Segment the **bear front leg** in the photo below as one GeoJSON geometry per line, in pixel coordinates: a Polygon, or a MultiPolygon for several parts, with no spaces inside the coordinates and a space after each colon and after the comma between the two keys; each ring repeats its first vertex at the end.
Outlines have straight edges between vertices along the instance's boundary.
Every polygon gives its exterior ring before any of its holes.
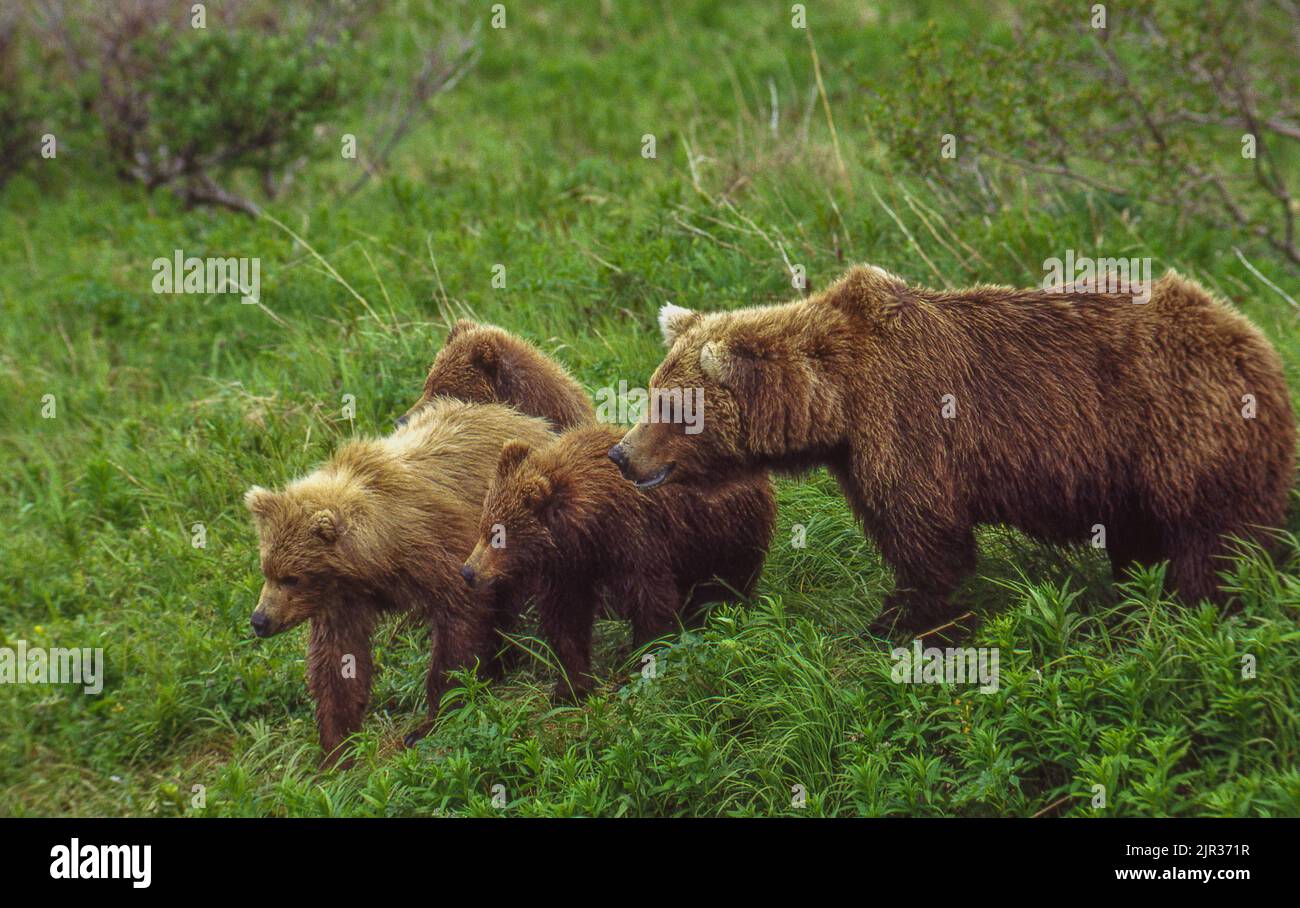
{"type": "Polygon", "coordinates": [[[494,624],[494,637],[487,674],[494,679],[502,677],[507,671],[517,668],[522,662],[523,651],[518,647],[506,644],[505,637],[514,630],[522,611],[522,604],[530,598],[529,586],[513,584],[508,586],[503,586],[493,592],[494,624]]]}
{"type": "MultiPolygon", "coordinates": [[[[314,618],[311,622],[307,663],[307,685],[315,700],[319,738],[323,753],[322,766],[328,768],[338,763],[344,754],[343,744],[349,736],[361,728],[372,685],[373,663],[371,644],[371,622],[358,614],[347,620],[314,618]]],[[[351,764],[350,758],[343,761],[344,768],[351,764]]]]}
{"type": "Polygon", "coordinates": [[[871,626],[871,633],[886,637],[895,630],[911,635],[933,629],[950,621],[959,615],[950,602],[950,595],[962,580],[975,567],[976,549],[972,528],[941,528],[931,525],[922,528],[914,523],[911,529],[893,528],[880,530],[877,540],[883,558],[895,574],[895,590],[886,597],[884,609],[871,626]]]}
{"type": "Polygon", "coordinates": [[[642,577],[632,577],[631,582],[614,591],[626,604],[632,627],[632,648],[637,651],[654,640],[674,633],[678,627],[677,616],[683,605],[683,598],[674,582],[642,577]]]}
{"type": "Polygon", "coordinates": [[[436,610],[440,617],[430,626],[430,663],[426,683],[428,715],[425,720],[404,738],[404,744],[409,747],[428,735],[433,727],[441,705],[442,697],[450,686],[450,672],[479,666],[488,676],[493,676],[496,635],[494,628],[495,611],[481,593],[457,595],[455,604],[436,610]]]}
{"type": "Polygon", "coordinates": [[[1117,582],[1122,581],[1133,568],[1153,564],[1163,559],[1162,548],[1162,535],[1158,524],[1136,513],[1118,515],[1107,522],[1106,552],[1111,565],[1113,580],[1117,582]]]}
{"type": "Polygon", "coordinates": [[[586,696],[594,684],[594,679],[590,672],[591,654],[591,641],[596,609],[596,598],[594,590],[584,589],[569,597],[549,586],[540,591],[537,602],[542,634],[554,652],[561,668],[562,677],[557,680],[553,696],[558,702],[574,702],[586,696]]]}

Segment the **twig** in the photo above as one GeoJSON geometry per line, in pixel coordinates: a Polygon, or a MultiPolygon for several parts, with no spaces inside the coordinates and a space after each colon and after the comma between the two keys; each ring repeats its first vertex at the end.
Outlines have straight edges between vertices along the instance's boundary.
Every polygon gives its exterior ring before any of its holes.
{"type": "Polygon", "coordinates": [[[819,59],[811,33],[811,29],[804,28],[806,35],[813,63],[817,89],[820,96],[831,135],[833,148],[841,175],[851,184],[847,168],[842,157],[836,128],[833,119],[821,73],[819,59]]]}
{"type": "Polygon", "coordinates": [[[477,26],[475,32],[461,42],[458,56],[450,63],[438,69],[441,58],[439,51],[430,52],[416,78],[408,102],[373,158],[365,164],[363,172],[344,193],[345,198],[353,195],[377,172],[385,167],[394,149],[415,123],[417,115],[432,97],[451,91],[476,63],[481,53],[481,48],[477,42],[477,26]]]}
{"type": "Polygon", "coordinates": [[[1258,279],[1280,295],[1294,308],[1300,309],[1300,305],[1289,295],[1259,271],[1245,257],[1238,247],[1233,247],[1233,251],[1245,267],[1258,279]]]}
{"type": "Polygon", "coordinates": [[[261,214],[261,209],[250,200],[223,189],[207,176],[200,176],[193,181],[183,193],[184,200],[189,203],[204,203],[220,205],[229,209],[249,215],[255,218],[261,214]]]}
{"type": "Polygon", "coordinates": [[[333,266],[299,235],[271,215],[262,211],[261,216],[275,225],[290,236],[307,250],[326,270],[332,278],[346,288],[353,297],[361,304],[380,327],[391,334],[390,330],[376,314],[366,299],[360,294],[335,270],[333,266]]]}
{"type": "Polygon", "coordinates": [[[1074,793],[1065,795],[1033,814],[1031,818],[1038,818],[1075,797],[1074,793]]]}
{"type": "Polygon", "coordinates": [[[967,618],[975,616],[973,611],[967,611],[967,612],[953,619],[946,623],[933,628],[916,635],[916,639],[921,639],[953,626],[967,618]]]}

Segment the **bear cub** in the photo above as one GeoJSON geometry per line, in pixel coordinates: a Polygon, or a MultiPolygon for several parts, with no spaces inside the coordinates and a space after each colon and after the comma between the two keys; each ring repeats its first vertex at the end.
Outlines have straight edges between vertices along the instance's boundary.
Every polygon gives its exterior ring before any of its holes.
{"type": "MultiPolygon", "coordinates": [[[[310,621],[307,684],[314,698],[320,739],[327,767],[339,759],[345,739],[361,727],[373,675],[371,635],[382,614],[404,613],[425,623],[432,632],[427,691],[429,711],[435,713],[450,671],[479,665],[493,675],[500,629],[507,629],[513,615],[502,599],[467,588],[458,572],[476,537],[481,506],[502,445],[516,437],[541,446],[553,437],[546,422],[498,404],[479,405],[437,398],[390,436],[351,442],[338,450],[326,464],[277,493],[255,485],[244,498],[259,532],[261,566],[265,581],[251,621],[256,636],[269,637],[310,621]]],[[[411,737],[418,737],[428,730],[428,721],[411,737]]]]}
{"type": "Polygon", "coordinates": [[[445,344],[430,368],[421,399],[397,421],[400,425],[436,397],[445,396],[480,403],[494,402],[511,404],[522,412],[547,419],[558,431],[594,423],[596,415],[588,395],[564,368],[526,341],[502,329],[461,319],[450,330],[445,344]]]}
{"type": "Polygon", "coordinates": [[[593,624],[605,595],[618,614],[632,623],[633,645],[639,647],[675,629],[679,615],[690,621],[704,604],[731,596],[749,596],[760,572],[775,523],[776,507],[769,479],[757,472],[722,482],[677,484],[652,497],[642,494],[625,481],[606,454],[622,433],[606,425],[573,429],[545,447],[515,440],[504,447],[481,514],[478,542],[461,572],[467,584],[477,589],[502,585],[513,588],[516,595],[535,594],[543,636],[553,649],[566,676],[556,686],[557,699],[578,698],[591,689],[590,653],[593,624]]]}

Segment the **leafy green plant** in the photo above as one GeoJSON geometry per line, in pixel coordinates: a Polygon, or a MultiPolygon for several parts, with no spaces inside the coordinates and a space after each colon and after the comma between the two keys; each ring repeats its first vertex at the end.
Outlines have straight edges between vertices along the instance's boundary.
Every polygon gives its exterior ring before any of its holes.
{"type": "Polygon", "coordinates": [[[873,95],[868,111],[882,138],[911,168],[941,183],[965,204],[991,211],[1001,205],[994,186],[998,171],[1095,190],[1118,207],[1151,203],[1204,219],[1220,228],[1261,239],[1295,265],[1300,265],[1295,193],[1300,190],[1300,122],[1294,54],[1300,13],[1294,4],[1270,0],[1211,5],[1190,0],[1153,0],[1066,8],[1049,0],[1016,4],[1012,22],[978,29],[963,41],[944,41],[934,26],[908,46],[902,76],[873,95]]]}
{"type": "Polygon", "coordinates": [[[207,179],[223,180],[242,170],[250,170],[271,182],[305,157],[322,155],[329,145],[314,138],[313,130],[337,112],[342,92],[338,56],[347,51],[344,45],[325,46],[306,44],[297,34],[269,35],[255,31],[201,30],[183,40],[156,33],[143,53],[152,60],[153,76],[145,88],[148,98],[148,125],[143,135],[136,138],[136,148],[153,149],[158,169],[176,170],[178,179],[200,182],[188,193],[211,191],[207,179]]]}
{"type": "Polygon", "coordinates": [[[114,72],[99,87],[94,101],[119,170],[152,188],[171,187],[188,203],[216,203],[255,215],[259,206],[227,187],[242,174],[254,174],[267,195],[273,197],[305,162],[333,147],[314,133],[339,111],[344,92],[341,73],[347,46],[345,35],[332,42],[308,38],[301,30],[269,31],[251,28],[192,28],[165,21],[137,35],[126,29],[113,34],[119,50],[104,57],[101,65],[114,72]]]}
{"type": "Polygon", "coordinates": [[[0,12],[0,187],[25,165],[37,159],[40,116],[42,112],[40,95],[29,72],[24,69],[27,65],[19,39],[20,22],[13,11],[0,12]]]}

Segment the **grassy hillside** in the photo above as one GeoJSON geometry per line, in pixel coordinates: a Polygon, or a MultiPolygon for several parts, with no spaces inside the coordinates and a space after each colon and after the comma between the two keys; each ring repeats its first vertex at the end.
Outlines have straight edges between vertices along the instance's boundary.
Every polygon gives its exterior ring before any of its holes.
{"type": "MultiPolygon", "coordinates": [[[[565,362],[588,389],[645,384],[661,353],[654,315],[664,301],[711,310],[793,298],[788,264],[803,264],[815,290],[856,261],[871,261],[923,284],[1040,283],[1042,261],[1069,248],[1152,258],[1156,272],[1176,267],[1239,306],[1280,348],[1293,386],[1300,387],[1297,311],[1244,265],[1233,246],[1289,296],[1300,296],[1296,273],[1269,251],[1158,210],[1129,210],[1087,191],[1045,193],[1008,179],[988,214],[957,216],[878,145],[863,98],[898,72],[900,48],[933,18],[942,38],[991,22],[983,6],[810,3],[811,32],[791,28],[789,4],[699,3],[510,4],[507,29],[482,28],[482,60],[396,152],[392,174],[347,197],[358,163],[336,157],[306,172],[266,218],[195,208],[114,180],[87,135],[67,134],[61,151],[0,190],[0,489],[0,644],[104,647],[108,680],[98,697],[69,687],[0,685],[0,814],[151,815],[715,814],[1023,815],[1300,815],[1300,541],[1237,561],[1229,578],[1243,607],[1236,616],[1174,606],[1160,591],[1160,569],[1113,587],[1100,553],[1052,550],[997,528],[982,533],[980,568],[960,596],[987,615],[972,643],[1001,648],[1000,690],[891,683],[888,644],[864,634],[892,582],[827,475],[779,481],[780,523],[756,602],[717,608],[704,630],[667,641],[652,681],[621,660],[627,628],[609,621],[598,628],[599,693],[576,708],[548,702],[549,668],[539,660],[490,687],[469,678],[432,735],[411,751],[399,745],[422,711],[427,650],[418,633],[394,625],[377,636],[378,679],[354,769],[322,774],[303,671],[305,629],[254,641],[247,623],[262,581],[242,491],[300,476],[350,436],[384,432],[414,398],[450,319],[467,314],[520,332],[565,362]],[[180,248],[188,255],[260,257],[263,306],[242,305],[236,297],[153,295],[151,262],[180,248]],[[41,418],[44,395],[55,395],[57,418],[41,418]],[[655,136],[657,157],[641,156],[645,134],[655,136]],[[791,545],[795,524],[806,527],[807,547],[791,545]],[[1242,679],[1245,654],[1256,658],[1257,676],[1242,679]],[[492,287],[494,265],[505,266],[506,288],[492,287]],[[1106,807],[1093,808],[1094,785],[1106,786],[1106,807]],[[355,420],[341,415],[347,394],[356,396],[355,420]],[[194,524],[204,525],[206,547],[192,546],[194,524]]],[[[366,40],[378,82],[406,35],[399,3],[366,40]]],[[[438,14],[485,21],[484,4],[438,14]]]]}

